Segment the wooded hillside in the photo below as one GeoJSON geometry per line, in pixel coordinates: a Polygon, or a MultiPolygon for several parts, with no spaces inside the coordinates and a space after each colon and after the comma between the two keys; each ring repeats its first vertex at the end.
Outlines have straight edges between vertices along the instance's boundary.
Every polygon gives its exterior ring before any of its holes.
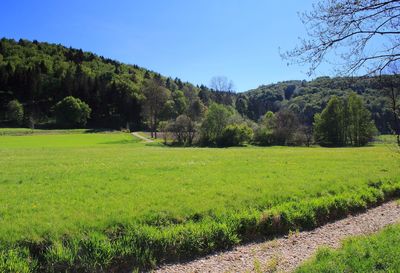
{"type": "Polygon", "coordinates": [[[334,95],[341,97],[345,96],[352,92],[355,92],[362,97],[375,122],[377,129],[382,133],[391,133],[391,128],[390,123],[394,122],[389,99],[388,93],[393,86],[397,91],[400,86],[400,82],[395,76],[384,76],[380,77],[360,78],[339,78],[321,77],[311,81],[286,81],[275,84],[265,85],[238,95],[236,106],[239,112],[243,113],[252,119],[257,119],[268,111],[275,112],[284,107],[286,107],[295,112],[304,123],[310,125],[312,124],[314,115],[321,112],[325,107],[330,98],[334,95]]]}
{"type": "Polygon", "coordinates": [[[315,114],[323,110],[331,96],[336,95],[342,97],[353,91],[362,96],[364,101],[371,112],[377,128],[382,133],[389,133],[393,119],[389,101],[386,92],[393,86],[397,89],[399,82],[392,76],[369,78],[335,78],[323,77],[310,81],[289,81],[262,86],[244,93],[218,92],[203,85],[197,86],[181,80],[164,77],[158,73],[133,65],[128,65],[88,52],[53,44],[24,40],[17,41],[3,38],[0,42],[0,123],[4,126],[8,125],[7,106],[10,101],[17,100],[23,105],[24,125],[34,124],[38,127],[54,127],[55,105],[69,95],[78,98],[89,105],[91,111],[87,126],[94,127],[119,128],[129,126],[136,129],[147,127],[143,117],[144,85],[146,81],[153,79],[169,91],[170,95],[161,114],[161,120],[174,119],[180,115],[188,112],[191,107],[199,107],[199,103],[208,108],[213,102],[233,106],[242,115],[256,121],[268,111],[276,112],[283,108],[287,108],[297,114],[302,123],[311,125],[315,114]]]}
{"type": "Polygon", "coordinates": [[[7,122],[7,103],[15,99],[23,104],[25,115],[25,123],[33,123],[48,126],[54,118],[54,105],[67,96],[72,96],[80,99],[91,107],[91,115],[86,126],[93,127],[119,128],[126,126],[127,122],[133,127],[143,127],[141,115],[142,102],[144,98],[142,90],[145,79],[155,79],[173,93],[168,103],[169,108],[165,118],[174,118],[180,114],[195,101],[201,99],[204,104],[208,105],[210,101],[223,102],[225,94],[212,92],[205,86],[195,86],[179,79],[166,78],[155,72],[140,67],[136,65],[128,65],[78,49],[68,48],[60,45],[24,40],[15,41],[3,38],[0,42],[0,121],[7,122]]]}

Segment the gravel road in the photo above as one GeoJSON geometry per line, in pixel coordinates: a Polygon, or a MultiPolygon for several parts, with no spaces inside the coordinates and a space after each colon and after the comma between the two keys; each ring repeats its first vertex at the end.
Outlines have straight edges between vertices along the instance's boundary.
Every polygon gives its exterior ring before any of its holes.
{"type": "Polygon", "coordinates": [[[165,265],[154,271],[158,273],[165,272],[169,273],[212,272],[291,272],[303,262],[314,254],[319,247],[326,246],[336,248],[340,246],[342,240],[349,236],[367,234],[375,232],[390,224],[400,222],[400,206],[398,202],[392,201],[375,208],[370,209],[366,212],[331,223],[325,225],[311,231],[307,231],[296,233],[270,241],[260,242],[239,246],[230,251],[218,253],[183,264],[175,264],[165,265]]]}

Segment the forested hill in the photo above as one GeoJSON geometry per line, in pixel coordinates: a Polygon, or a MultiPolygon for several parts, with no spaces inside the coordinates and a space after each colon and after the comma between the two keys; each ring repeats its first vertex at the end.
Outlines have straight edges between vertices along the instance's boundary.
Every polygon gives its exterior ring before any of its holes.
{"type": "Polygon", "coordinates": [[[353,91],[362,96],[375,121],[377,127],[382,134],[390,132],[389,125],[392,120],[392,114],[386,92],[393,86],[397,89],[400,85],[396,78],[389,76],[373,78],[335,78],[323,77],[310,81],[288,81],[275,84],[265,85],[243,93],[217,92],[203,85],[197,86],[176,78],[167,78],[155,72],[133,65],[129,65],[87,52],[54,44],[24,40],[17,41],[3,38],[0,42],[0,126],[7,126],[7,108],[10,101],[17,100],[24,106],[24,126],[33,123],[37,126],[54,126],[54,105],[69,95],[75,97],[90,105],[91,112],[87,127],[123,128],[128,124],[135,129],[146,126],[142,112],[144,97],[143,88],[146,81],[154,80],[168,90],[169,95],[159,120],[171,120],[182,114],[188,114],[192,110],[204,109],[214,102],[234,107],[242,115],[256,121],[268,111],[276,112],[283,108],[288,108],[296,113],[302,123],[311,126],[315,113],[321,112],[332,95],[344,96],[353,91]]]}
{"type": "Polygon", "coordinates": [[[367,107],[371,112],[377,128],[382,133],[390,133],[390,123],[393,122],[393,115],[391,110],[388,96],[392,87],[398,90],[400,86],[400,82],[395,76],[383,76],[381,77],[363,77],[349,78],[339,77],[335,78],[323,77],[318,78],[312,81],[288,81],[267,85],[263,85],[255,89],[239,94],[236,103],[236,107],[240,113],[247,115],[250,118],[256,120],[268,111],[276,112],[282,108],[286,107],[295,112],[304,124],[312,125],[314,114],[319,113],[323,110],[331,96],[336,95],[340,97],[348,95],[351,91],[361,95],[367,107]]]}
{"type": "Polygon", "coordinates": [[[128,122],[135,127],[140,127],[143,121],[141,117],[141,108],[143,97],[142,88],[146,79],[156,79],[172,93],[168,103],[169,109],[167,118],[176,116],[183,113],[191,104],[200,100],[206,105],[213,101],[233,104],[230,94],[213,92],[204,86],[195,86],[179,79],[166,78],[155,72],[133,65],[129,65],[77,49],[69,48],[59,45],[21,39],[17,41],[3,38],[0,42],[0,124],[6,120],[7,103],[15,99],[22,103],[24,110],[24,118],[39,124],[51,124],[54,115],[54,105],[59,101],[68,96],[76,97],[87,103],[91,109],[91,115],[87,126],[94,127],[121,128],[128,122]]]}

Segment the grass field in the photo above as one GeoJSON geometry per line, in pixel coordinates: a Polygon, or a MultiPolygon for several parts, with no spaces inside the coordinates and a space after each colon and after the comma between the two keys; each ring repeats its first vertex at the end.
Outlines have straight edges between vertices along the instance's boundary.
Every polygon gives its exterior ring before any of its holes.
{"type": "Polygon", "coordinates": [[[352,272],[356,273],[373,272],[399,272],[400,266],[400,261],[399,257],[400,249],[400,225],[394,225],[375,235],[356,237],[347,240],[339,250],[321,249],[313,259],[298,269],[295,273],[305,273],[322,272],[333,273],[352,272]]]}
{"type": "Polygon", "coordinates": [[[265,236],[284,233],[291,229],[311,228],[327,221],[367,207],[392,196],[400,194],[400,168],[395,153],[383,145],[360,148],[245,147],[224,149],[208,148],[168,148],[156,143],[143,144],[126,133],[106,133],[90,134],[81,132],[34,133],[15,137],[11,129],[0,137],[0,272],[59,272],[66,271],[89,272],[107,270],[117,272],[122,268],[153,266],[159,262],[206,254],[214,250],[226,248],[255,236],[265,236]]]}

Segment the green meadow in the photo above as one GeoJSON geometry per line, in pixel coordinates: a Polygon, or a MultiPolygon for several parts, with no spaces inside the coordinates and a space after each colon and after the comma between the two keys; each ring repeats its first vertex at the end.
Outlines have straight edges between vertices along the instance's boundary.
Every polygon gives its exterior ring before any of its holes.
{"type": "Polygon", "coordinates": [[[293,229],[306,229],[366,208],[400,194],[400,169],[396,154],[384,144],[360,148],[280,147],[200,148],[170,148],[158,143],[144,143],[127,133],[87,133],[83,131],[18,132],[4,129],[0,132],[0,272],[117,272],[122,269],[147,268],[166,261],[180,260],[227,248],[258,236],[271,236],[285,233],[293,229]]]}

